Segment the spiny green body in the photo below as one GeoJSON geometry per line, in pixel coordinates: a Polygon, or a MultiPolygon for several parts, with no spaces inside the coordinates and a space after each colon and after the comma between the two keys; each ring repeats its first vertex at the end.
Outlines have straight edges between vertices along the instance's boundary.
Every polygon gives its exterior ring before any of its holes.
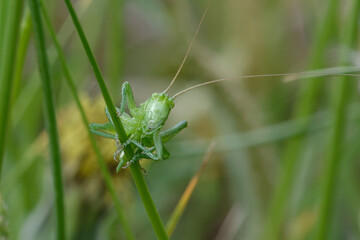
{"type": "Polygon", "coordinates": [[[130,115],[124,112],[120,113],[120,118],[124,126],[127,135],[132,139],[138,141],[148,136],[155,130],[162,127],[165,123],[168,117],[171,110],[174,106],[173,99],[166,94],[154,93],[151,97],[141,104],[139,108],[135,108],[130,110],[130,115]]]}
{"type": "Polygon", "coordinates": [[[133,94],[130,86],[126,81],[122,88],[122,100],[120,109],[117,109],[119,117],[123,125],[129,140],[121,146],[116,135],[115,130],[107,109],[106,112],[109,122],[104,124],[98,124],[94,123],[90,124],[90,128],[93,133],[105,137],[115,139],[118,150],[115,152],[114,157],[117,161],[120,155],[120,162],[117,169],[118,170],[123,166],[125,162],[128,162],[126,166],[143,158],[158,160],[167,159],[170,155],[163,143],[165,143],[187,126],[187,122],[183,121],[166,131],[161,131],[169,115],[171,110],[174,106],[174,99],[165,93],[155,93],[148,99],[138,107],[136,106],[133,94]],[[131,145],[135,153],[133,159],[127,161],[123,158],[122,149],[129,144],[131,145]],[[127,106],[129,110],[129,114],[125,112],[125,107],[127,106]]]}

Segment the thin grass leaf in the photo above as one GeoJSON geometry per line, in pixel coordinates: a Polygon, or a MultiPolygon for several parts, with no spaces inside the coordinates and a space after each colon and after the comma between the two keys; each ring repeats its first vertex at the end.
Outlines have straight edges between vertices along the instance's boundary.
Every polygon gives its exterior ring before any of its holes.
{"type": "Polygon", "coordinates": [[[61,160],[60,151],[57,128],[55,110],[50,77],[44,35],[40,11],[40,5],[38,0],[30,0],[30,10],[34,25],[35,39],[38,57],[39,70],[41,75],[42,85],[44,98],[46,127],[49,135],[51,160],[52,166],[52,173],[54,185],[55,197],[56,212],[57,222],[56,220],[57,227],[56,231],[58,240],[62,240],[65,239],[65,222],[64,199],[62,179],[61,160]]]}
{"type": "Polygon", "coordinates": [[[212,141],[206,152],[206,154],[199,169],[195,174],[189,183],[179,201],[170,217],[170,218],[166,226],[168,236],[171,236],[177,225],[195,189],[198,183],[200,178],[206,167],[210,159],[214,149],[215,145],[215,141],[212,141]]]}
{"type": "Polygon", "coordinates": [[[216,236],[215,240],[229,240],[236,239],[236,238],[240,228],[244,226],[244,222],[245,222],[248,215],[249,214],[245,213],[239,203],[237,203],[232,206],[224,220],[216,236]]]}
{"type": "MultiPolygon", "coordinates": [[[[12,115],[12,123],[14,128],[18,127],[17,126],[25,116],[26,111],[39,93],[40,85],[38,81],[37,71],[34,71],[31,76],[28,82],[32,83],[25,85],[16,100],[13,107],[17,110],[16,113],[12,115]]],[[[58,36],[62,36],[62,43],[68,42],[74,31],[74,30],[70,29],[72,23],[71,17],[67,17],[63,24],[59,27],[58,36]]],[[[92,0],[86,1],[78,1],[78,5],[80,10],[79,12],[80,18],[89,10],[89,6],[94,2],[92,0]]],[[[47,46],[47,53],[50,59],[52,59],[53,51],[53,46],[47,46]]]]}
{"type": "Polygon", "coordinates": [[[292,82],[292,81],[305,79],[321,77],[327,74],[331,75],[332,74],[336,75],[341,74],[353,74],[358,73],[360,72],[360,68],[359,67],[347,66],[340,66],[342,67],[325,68],[317,70],[313,70],[304,72],[302,73],[308,73],[310,74],[308,75],[297,75],[291,74],[285,77],[284,77],[283,81],[286,82],[292,82]],[[314,75],[310,75],[312,72],[313,74],[314,75]]]}
{"type": "MultiPolygon", "coordinates": [[[[320,204],[318,228],[315,239],[320,240],[328,239],[331,229],[331,221],[333,217],[334,210],[333,207],[337,186],[337,181],[341,164],[340,160],[343,154],[342,149],[346,123],[347,118],[346,111],[347,101],[351,91],[351,87],[350,80],[345,77],[339,77],[334,82],[334,87],[335,91],[333,95],[334,99],[334,123],[330,138],[329,151],[329,158],[326,163],[325,178],[320,194],[321,199],[320,204]]],[[[350,48],[356,47],[358,36],[358,20],[360,16],[360,0],[354,0],[350,11],[349,18],[344,30],[343,37],[343,44],[350,48]]],[[[349,51],[343,51],[341,57],[341,64],[345,65],[348,64],[349,55],[349,51]]]]}
{"type": "Polygon", "coordinates": [[[110,194],[114,203],[117,213],[119,221],[121,224],[128,239],[135,239],[128,222],[123,212],[123,208],[119,198],[117,197],[114,185],[111,179],[111,176],[104,160],[101,154],[98,146],[93,135],[90,130],[89,126],[89,122],[86,116],[85,112],[78,95],[76,86],[65,59],[65,57],[58,41],[54,30],[51,24],[49,16],[45,8],[43,2],[41,8],[44,19],[56,48],[66,81],[69,86],[78,108],[81,115],[82,120],[88,132],[89,138],[92,146],[96,154],[101,173],[110,194]]]}
{"type": "MultiPolygon", "coordinates": [[[[10,115],[10,105],[12,88],[13,82],[12,80],[16,49],[17,45],[20,25],[21,16],[23,4],[24,0],[14,0],[9,2],[8,9],[9,10],[6,14],[7,17],[5,22],[0,22],[0,28],[5,27],[5,29],[0,29],[1,46],[0,47],[1,52],[0,63],[0,179],[1,176],[5,146],[6,131],[8,128],[8,123],[10,115]]],[[[5,20],[5,12],[1,10],[2,11],[1,20],[5,20]]],[[[6,6],[6,3],[2,3],[2,7],[6,6]]],[[[1,2],[7,2],[6,0],[1,2]]]]}
{"type": "Polygon", "coordinates": [[[111,6],[110,8],[108,28],[108,35],[107,64],[108,68],[107,70],[111,84],[111,92],[112,96],[115,101],[119,98],[118,94],[121,88],[122,79],[123,75],[125,47],[124,40],[124,0],[112,0],[108,2],[111,6]]]}
{"type": "MultiPolygon", "coordinates": [[[[303,144],[303,135],[295,137],[289,141],[284,150],[283,157],[283,162],[284,164],[280,171],[280,175],[276,187],[271,203],[263,237],[270,240],[277,240],[281,228],[287,205],[287,200],[291,191],[295,176],[296,169],[303,144]]],[[[310,69],[318,69],[323,67],[323,57],[330,38],[334,33],[335,29],[334,25],[337,13],[339,2],[339,0],[328,0],[325,4],[326,11],[323,19],[316,34],[315,41],[310,59],[310,69]]],[[[322,85],[321,79],[308,79],[302,84],[297,102],[295,106],[294,118],[301,119],[310,115],[314,110],[319,93],[322,85]]],[[[304,127],[308,126],[309,122],[304,122],[304,127]]]]}
{"type": "MultiPolygon", "coordinates": [[[[3,0],[1,1],[0,2],[0,51],[2,52],[5,36],[6,21],[8,6],[9,1],[5,1],[3,0]]],[[[0,65],[2,59],[0,57],[0,65]]]]}
{"type": "MultiPolygon", "coordinates": [[[[97,81],[106,104],[119,139],[121,143],[127,142],[127,137],[124,129],[118,117],[114,105],[99,68],[89,44],[73,7],[70,0],[65,0],[66,5],[71,16],[85,51],[95,74],[97,81]]],[[[164,226],[162,222],[159,214],[155,206],[141,171],[140,164],[137,162],[130,166],[131,171],[133,178],[138,190],[153,227],[155,232],[159,239],[168,239],[164,226]]],[[[128,160],[132,159],[133,153],[130,145],[124,148],[125,155],[128,160]]]]}
{"type": "Polygon", "coordinates": [[[16,62],[14,72],[13,88],[12,99],[12,105],[15,102],[19,94],[24,64],[27,51],[29,44],[30,37],[32,28],[32,23],[29,9],[27,8],[25,11],[23,19],[21,25],[21,33],[19,39],[19,46],[17,50],[16,57],[16,62]]]}

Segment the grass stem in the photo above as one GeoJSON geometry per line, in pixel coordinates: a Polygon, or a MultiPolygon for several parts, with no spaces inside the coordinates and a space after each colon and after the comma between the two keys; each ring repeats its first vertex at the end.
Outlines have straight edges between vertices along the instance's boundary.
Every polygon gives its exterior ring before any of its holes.
{"type": "Polygon", "coordinates": [[[198,183],[200,178],[206,167],[210,159],[214,149],[215,145],[215,141],[212,141],[209,146],[203,159],[202,163],[200,167],[191,180],[187,186],[183,194],[179,200],[176,206],[167,223],[166,228],[169,236],[171,236],[177,225],[186,208],[187,205],[198,183]]]}
{"type": "Polygon", "coordinates": [[[1,20],[7,19],[5,21],[0,23],[0,28],[4,27],[6,29],[0,29],[0,33],[4,33],[0,35],[1,40],[0,43],[1,56],[0,59],[0,179],[1,175],[4,155],[5,149],[5,144],[6,132],[8,128],[8,124],[10,116],[10,106],[11,96],[13,81],[12,82],[14,64],[19,32],[23,5],[24,0],[14,0],[9,2],[7,6],[6,1],[2,1],[1,6],[3,7],[8,6],[8,11],[1,10],[1,20]]]}
{"type": "MultiPolygon", "coordinates": [[[[119,119],[114,105],[99,68],[89,44],[86,38],[83,30],[73,7],[70,0],[65,0],[65,2],[73,21],[85,51],[87,55],[96,77],[99,86],[105,102],[107,106],[113,123],[119,139],[121,143],[126,142],[127,138],[125,131],[119,119]]],[[[140,167],[138,163],[130,165],[132,175],[142,200],[151,222],[155,232],[159,239],[168,239],[164,226],[154,204],[142,174],[140,167]]],[[[126,158],[129,160],[131,160],[133,156],[133,152],[129,144],[124,150],[126,158]]]]}
{"type": "MultiPolygon", "coordinates": [[[[290,140],[284,149],[283,158],[283,165],[280,170],[281,172],[270,207],[269,216],[266,223],[265,233],[266,239],[273,240],[279,239],[278,237],[285,213],[286,203],[289,198],[295,176],[296,165],[297,166],[303,143],[303,135],[299,135],[290,140]]],[[[312,53],[310,60],[310,69],[318,69],[323,67],[323,60],[328,41],[334,32],[334,19],[335,21],[339,0],[328,0],[325,15],[323,20],[320,24],[316,35],[312,53]]],[[[305,81],[300,90],[300,94],[295,106],[294,119],[303,119],[310,115],[313,112],[316,105],[315,103],[321,88],[322,79],[312,79],[312,78],[305,81]]],[[[307,119],[302,122],[304,128],[307,128],[310,122],[307,119]]]]}
{"type": "Polygon", "coordinates": [[[45,119],[47,130],[49,135],[50,151],[52,167],[52,173],[54,184],[57,224],[57,239],[61,240],[65,239],[65,218],[63,188],[62,179],[61,160],[59,143],[56,120],[55,110],[49,68],[48,60],[46,50],[44,34],[40,11],[40,5],[39,0],[30,0],[30,10],[34,25],[35,38],[35,42],[37,50],[40,75],[41,76],[45,107],[45,119]]]}
{"type": "Polygon", "coordinates": [[[23,20],[21,24],[21,33],[19,37],[19,44],[16,55],[16,62],[14,72],[13,88],[12,99],[12,105],[15,102],[19,94],[21,83],[24,64],[27,51],[29,44],[30,37],[32,28],[32,23],[29,9],[26,9],[24,15],[23,20]]]}
{"type": "MultiPolygon", "coordinates": [[[[351,85],[350,80],[346,77],[339,77],[334,80],[334,120],[330,138],[330,143],[328,148],[329,152],[329,157],[326,163],[325,176],[323,187],[321,188],[319,216],[318,226],[315,238],[317,240],[323,240],[327,239],[332,228],[331,225],[334,211],[333,206],[337,185],[338,176],[341,169],[341,162],[343,142],[347,117],[346,112],[347,103],[348,103],[349,92],[351,92],[351,85]]],[[[348,47],[341,54],[341,65],[345,65],[349,64],[350,54],[349,48],[351,49],[356,47],[358,36],[358,20],[360,16],[360,0],[353,0],[352,7],[351,7],[348,21],[345,25],[343,36],[343,45],[348,47]]]]}
{"type": "Polygon", "coordinates": [[[86,116],[84,108],[83,108],[79,97],[77,93],[77,88],[65,59],[65,57],[61,48],[59,41],[57,40],[55,32],[51,24],[49,16],[42,2],[41,7],[42,13],[44,17],[45,23],[48,28],[58,54],[59,59],[68,85],[75,100],[77,106],[81,115],[82,120],[88,132],[88,135],[92,146],[96,154],[101,173],[110,194],[114,203],[117,213],[119,221],[123,228],[127,239],[135,239],[128,222],[123,212],[123,208],[119,198],[117,197],[115,188],[113,183],[111,179],[111,176],[107,168],[106,163],[102,156],[99,148],[92,133],[91,132],[89,126],[89,122],[86,116]]]}

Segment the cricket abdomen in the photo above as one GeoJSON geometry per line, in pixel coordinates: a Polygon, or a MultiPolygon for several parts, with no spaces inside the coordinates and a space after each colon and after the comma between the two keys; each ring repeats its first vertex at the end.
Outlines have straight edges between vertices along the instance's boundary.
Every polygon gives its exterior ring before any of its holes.
{"type": "Polygon", "coordinates": [[[144,133],[142,129],[142,127],[144,116],[138,114],[132,117],[127,114],[126,115],[122,115],[120,116],[121,122],[122,122],[126,133],[129,139],[130,138],[136,140],[140,140],[142,136],[144,133]]]}

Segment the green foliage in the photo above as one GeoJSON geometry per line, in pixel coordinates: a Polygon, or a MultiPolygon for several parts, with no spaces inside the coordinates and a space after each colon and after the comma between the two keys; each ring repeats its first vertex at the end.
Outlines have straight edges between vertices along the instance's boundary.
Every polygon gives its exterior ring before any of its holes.
{"type": "MultiPolygon", "coordinates": [[[[207,1],[68,1],[46,0],[42,9],[32,0],[31,18],[23,1],[0,1],[0,155],[2,159],[0,233],[11,239],[52,239],[57,234],[58,238],[79,239],[168,239],[162,220],[173,230],[171,239],[280,239],[293,240],[324,239],[360,239],[358,212],[360,199],[359,174],[360,110],[356,78],[329,77],[318,73],[359,73],[357,37],[359,5],[358,0],[298,1],[221,1],[213,0],[187,59],[175,83],[166,94],[173,96],[189,87],[215,79],[257,74],[301,72],[311,70],[294,81],[284,82],[284,77],[237,79],[195,89],[175,99],[175,105],[163,110],[161,119],[144,119],[154,92],[158,93],[167,87],[176,73],[207,5],[207,1]],[[206,169],[200,178],[195,174],[209,144],[214,138],[217,144],[206,169]],[[124,166],[114,160],[114,152],[123,157],[124,166]],[[190,183],[182,199],[185,187],[191,178],[196,179],[196,189],[190,183]],[[126,166],[128,159],[134,163],[116,173],[117,167],[126,166]],[[40,19],[45,20],[46,28],[42,31],[40,19]],[[36,60],[39,52],[41,71],[36,60]],[[60,201],[63,190],[64,208],[60,201]],[[123,155],[121,145],[126,145],[123,155]]],[[[291,74],[285,80],[295,79],[291,74]]],[[[162,101],[153,101],[155,106],[162,101]]]]}
{"type": "Polygon", "coordinates": [[[65,239],[65,218],[64,195],[62,175],[62,168],[60,150],[58,135],[54,101],[52,91],[52,82],[50,76],[48,59],[46,51],[45,40],[40,10],[40,4],[39,0],[30,0],[30,8],[31,14],[34,24],[34,29],[39,71],[41,76],[42,85],[45,107],[45,120],[48,134],[50,139],[49,144],[51,158],[53,182],[55,195],[56,215],[56,235],[58,240],[62,240],[65,239]]]}

